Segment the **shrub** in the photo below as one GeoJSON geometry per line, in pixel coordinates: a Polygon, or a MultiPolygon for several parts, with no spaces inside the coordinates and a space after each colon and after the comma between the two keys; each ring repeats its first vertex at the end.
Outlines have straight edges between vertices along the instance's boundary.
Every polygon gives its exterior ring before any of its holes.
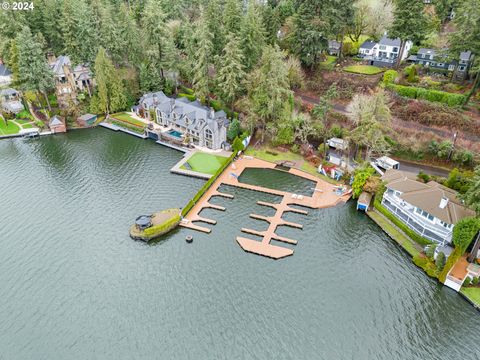
{"type": "Polygon", "coordinates": [[[238,153],[239,151],[243,151],[244,149],[244,147],[242,139],[238,137],[236,137],[233,142],[232,146],[234,151],[234,153],[238,153]]]}
{"type": "Polygon", "coordinates": [[[428,245],[426,249],[425,254],[429,259],[433,259],[436,247],[435,245],[428,245]]]}
{"type": "Polygon", "coordinates": [[[326,147],[325,143],[321,143],[321,145],[320,143],[317,149],[319,154],[321,155],[325,154],[326,148],[326,147]]]}
{"type": "Polygon", "coordinates": [[[233,119],[235,120],[232,120],[229,126],[227,133],[227,138],[231,141],[235,139],[239,134],[240,136],[241,130],[240,123],[238,119],[233,119]]]}
{"type": "Polygon", "coordinates": [[[452,237],[452,241],[456,248],[460,249],[462,254],[466,251],[468,247],[471,243],[476,235],[479,230],[480,232],[480,218],[467,217],[459,221],[454,227],[452,237]]]}
{"type": "Polygon", "coordinates": [[[345,134],[344,128],[339,125],[335,124],[330,128],[330,132],[333,137],[342,138],[344,137],[344,132],[345,134]]]}
{"type": "Polygon", "coordinates": [[[406,76],[408,82],[414,82],[417,76],[417,69],[415,64],[411,64],[404,69],[404,72],[406,76]]]}
{"type": "Polygon", "coordinates": [[[470,186],[470,182],[474,175],[473,171],[463,171],[463,172],[456,168],[451,170],[447,179],[444,183],[444,185],[461,193],[465,193],[470,186]]]}
{"type": "Polygon", "coordinates": [[[353,198],[358,198],[362,191],[367,180],[375,173],[375,169],[370,166],[368,166],[364,168],[359,168],[355,170],[354,176],[354,180],[352,184],[353,196],[353,198]]]}
{"type": "Polygon", "coordinates": [[[298,144],[294,144],[292,145],[290,150],[294,153],[298,154],[300,152],[300,148],[299,148],[298,144]]]}
{"type": "Polygon", "coordinates": [[[22,110],[22,111],[17,114],[16,113],[16,118],[19,119],[27,119],[31,120],[33,118],[29,111],[27,110],[22,110]]]}
{"type": "Polygon", "coordinates": [[[179,93],[178,95],[179,99],[180,97],[184,97],[191,101],[195,101],[196,99],[195,95],[193,95],[185,93],[179,93]]]}
{"type": "Polygon", "coordinates": [[[383,78],[383,82],[386,84],[390,83],[394,83],[398,76],[398,72],[394,70],[387,70],[384,74],[383,78]]]}
{"type": "Polygon", "coordinates": [[[445,283],[445,280],[448,273],[453,266],[458,260],[461,257],[462,253],[459,248],[455,248],[448,258],[445,265],[443,269],[440,273],[438,277],[439,280],[443,283],[445,283]]]}
{"type": "Polygon", "coordinates": [[[462,286],[466,287],[470,285],[471,281],[472,280],[468,277],[466,277],[462,285],[462,286]]]}
{"type": "Polygon", "coordinates": [[[415,265],[421,268],[426,272],[428,276],[435,278],[437,278],[438,274],[438,272],[436,266],[427,258],[420,255],[416,255],[418,256],[414,256],[413,261],[415,265]]]}
{"type": "Polygon", "coordinates": [[[477,286],[479,284],[480,278],[478,277],[474,277],[472,281],[471,282],[473,286],[477,286]]]}
{"type": "Polygon", "coordinates": [[[425,173],[421,170],[420,171],[418,175],[417,174],[417,179],[418,179],[425,183],[429,182],[431,179],[430,175],[429,175],[425,173]]]}
{"type": "Polygon", "coordinates": [[[446,258],[444,253],[442,252],[440,252],[437,256],[436,261],[435,259],[435,264],[438,271],[444,270],[443,269],[446,263],[446,258]]]}

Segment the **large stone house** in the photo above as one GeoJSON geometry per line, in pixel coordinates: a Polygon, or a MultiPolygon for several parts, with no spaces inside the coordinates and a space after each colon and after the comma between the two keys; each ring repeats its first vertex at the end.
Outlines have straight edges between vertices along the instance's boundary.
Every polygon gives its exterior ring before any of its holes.
{"type": "Polygon", "coordinates": [[[201,104],[198,100],[190,101],[185,98],[171,98],[160,92],[145,94],[140,100],[138,105],[131,109],[138,115],[151,120],[166,128],[170,128],[172,136],[180,137],[191,144],[215,150],[228,147],[227,138],[227,130],[230,122],[227,118],[225,111],[216,111],[201,104]]]}
{"type": "Polygon", "coordinates": [[[90,96],[94,85],[94,81],[89,67],[85,64],[80,64],[73,67],[69,57],[67,56],[60,56],[56,59],[53,55],[49,55],[48,61],[55,78],[55,89],[58,102],[60,106],[68,106],[69,102],[77,103],[77,97],[79,92],[87,92],[90,96]]]}
{"type": "Polygon", "coordinates": [[[468,72],[473,61],[473,54],[469,51],[461,52],[458,57],[459,58],[453,59],[449,58],[448,53],[448,49],[439,50],[427,48],[420,48],[417,53],[409,56],[407,60],[412,63],[415,63],[423,66],[434,72],[441,73],[445,75],[452,75],[452,78],[459,81],[463,81],[467,78],[468,72]]]}
{"type": "MultiPolygon", "coordinates": [[[[385,34],[377,44],[369,40],[365,41],[359,48],[359,55],[371,65],[383,67],[393,67],[398,59],[400,50],[401,42],[400,38],[394,39],[390,39],[385,34]]],[[[413,44],[411,41],[406,41],[401,60],[406,59],[413,44]]]]}
{"type": "Polygon", "coordinates": [[[382,200],[382,204],[396,217],[418,234],[432,241],[443,245],[451,243],[453,229],[456,223],[465,217],[474,216],[475,212],[464,206],[457,196],[456,192],[434,181],[424,183],[416,180],[416,176],[399,170],[390,169],[386,171],[382,178],[386,183],[386,188],[382,200]]]}

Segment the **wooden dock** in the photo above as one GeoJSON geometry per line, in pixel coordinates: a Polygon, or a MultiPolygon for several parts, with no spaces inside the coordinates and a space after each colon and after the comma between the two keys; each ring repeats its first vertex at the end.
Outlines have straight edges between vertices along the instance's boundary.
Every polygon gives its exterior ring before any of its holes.
{"type": "Polygon", "coordinates": [[[239,182],[238,178],[246,168],[275,168],[276,164],[250,157],[243,157],[230,165],[217,179],[185,217],[179,225],[195,230],[210,233],[211,229],[197,225],[195,222],[203,222],[215,225],[215,220],[207,219],[199,215],[203,209],[210,208],[222,210],[226,208],[209,203],[213,196],[221,196],[233,199],[232,195],[219,192],[218,188],[222,185],[228,185],[236,187],[270,194],[283,197],[280,203],[270,203],[258,200],[257,204],[275,209],[275,214],[269,217],[250,213],[249,217],[270,223],[266,231],[259,231],[243,228],[241,232],[262,237],[261,241],[254,240],[238,236],[236,241],[245,251],[272,258],[277,259],[292,255],[294,250],[284,247],[271,244],[271,240],[282,242],[292,245],[296,245],[298,241],[277,235],[276,231],[278,226],[289,226],[295,228],[302,229],[304,225],[286,221],[282,218],[284,213],[291,212],[305,215],[309,212],[289,206],[294,205],[315,209],[331,207],[348,200],[351,195],[344,195],[340,196],[335,193],[335,186],[315,176],[293,168],[288,171],[293,174],[312,181],[316,184],[312,196],[304,196],[287,192],[239,182]]]}

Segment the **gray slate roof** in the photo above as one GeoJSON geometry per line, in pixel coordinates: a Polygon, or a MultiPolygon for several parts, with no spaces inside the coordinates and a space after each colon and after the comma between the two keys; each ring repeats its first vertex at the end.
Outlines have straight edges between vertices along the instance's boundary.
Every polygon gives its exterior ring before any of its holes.
{"type": "Polygon", "coordinates": [[[328,43],[328,47],[332,49],[340,49],[340,43],[334,40],[329,40],[328,43]]]}
{"type": "Polygon", "coordinates": [[[368,41],[363,42],[361,46],[359,47],[362,49],[369,49],[367,50],[373,49],[373,48],[376,44],[376,42],[370,40],[366,40],[368,41]]]}
{"type": "Polygon", "coordinates": [[[51,126],[63,125],[63,121],[56,115],[50,119],[49,124],[51,126]]]}
{"type": "Polygon", "coordinates": [[[14,96],[18,94],[18,91],[12,88],[6,88],[8,89],[4,89],[0,90],[0,96],[10,96],[14,95],[14,96]]]}
{"type": "Polygon", "coordinates": [[[0,76],[10,76],[12,74],[10,70],[3,64],[0,64],[0,76]]]}
{"type": "Polygon", "coordinates": [[[64,71],[63,68],[66,64],[66,66],[70,66],[71,64],[70,60],[68,56],[59,56],[54,63],[51,63],[50,66],[52,70],[55,75],[64,75],[64,71]]]}
{"type": "Polygon", "coordinates": [[[460,55],[460,60],[466,60],[466,61],[470,60],[472,54],[471,51],[467,51],[465,52],[461,52],[460,55]]]}
{"type": "Polygon", "coordinates": [[[401,41],[399,38],[393,39],[388,38],[385,34],[379,42],[380,45],[392,46],[396,46],[399,47],[401,43],[401,41]]]}
{"type": "Polygon", "coordinates": [[[420,48],[417,53],[420,54],[429,54],[435,56],[436,54],[436,53],[435,49],[425,48],[420,48]]]}

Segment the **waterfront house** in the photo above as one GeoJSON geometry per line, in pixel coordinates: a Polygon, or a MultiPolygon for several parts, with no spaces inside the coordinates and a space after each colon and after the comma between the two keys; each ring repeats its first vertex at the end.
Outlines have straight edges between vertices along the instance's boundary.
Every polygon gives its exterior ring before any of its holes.
{"type": "Polygon", "coordinates": [[[151,120],[165,128],[171,129],[166,132],[162,132],[162,136],[170,136],[175,142],[180,138],[186,143],[215,150],[228,148],[227,137],[227,130],[230,123],[224,111],[216,111],[201,104],[198,100],[192,101],[185,98],[172,98],[168,97],[162,92],[156,92],[143,95],[138,105],[131,108],[137,115],[151,120]]]}
{"type": "Polygon", "coordinates": [[[11,84],[13,80],[12,74],[10,70],[2,63],[0,61],[0,87],[7,86],[11,84]]]}
{"type": "Polygon", "coordinates": [[[22,101],[21,101],[19,92],[17,90],[10,88],[0,90],[0,99],[1,109],[6,112],[16,114],[23,110],[24,108],[22,101]]]}
{"type": "Polygon", "coordinates": [[[97,115],[91,114],[84,114],[77,118],[77,122],[79,126],[84,127],[90,127],[94,125],[96,120],[97,120],[97,115]]]}
{"type": "Polygon", "coordinates": [[[52,133],[64,133],[67,131],[65,121],[60,117],[56,115],[49,120],[49,127],[52,133]]]}
{"type": "Polygon", "coordinates": [[[382,205],[386,207],[391,213],[418,234],[432,241],[443,245],[451,243],[452,234],[453,228],[457,222],[466,217],[476,215],[473,211],[464,206],[457,196],[456,192],[434,181],[424,183],[416,180],[416,176],[412,174],[393,169],[388,169],[382,177],[386,184],[386,188],[382,200],[382,205]]]}
{"type": "Polygon", "coordinates": [[[341,46],[340,42],[333,40],[329,40],[328,43],[328,51],[329,55],[335,56],[339,56],[341,46]]]}
{"type": "Polygon", "coordinates": [[[449,76],[451,75],[454,80],[462,81],[466,79],[474,57],[471,51],[465,51],[460,53],[457,58],[451,58],[448,53],[448,49],[443,49],[439,50],[430,48],[420,48],[417,53],[409,56],[407,60],[412,63],[421,65],[432,72],[439,73],[449,76]]]}
{"type": "Polygon", "coordinates": [[[60,56],[57,58],[51,54],[50,54],[48,59],[50,67],[54,75],[55,81],[55,90],[58,102],[60,106],[68,106],[69,102],[77,103],[77,97],[79,92],[87,92],[90,96],[93,89],[94,81],[90,70],[87,64],[80,64],[73,66],[70,60],[69,56],[60,56]]]}
{"type": "MultiPolygon", "coordinates": [[[[360,46],[359,55],[371,65],[383,67],[390,67],[394,66],[398,58],[400,50],[401,42],[400,38],[390,39],[385,34],[377,44],[370,41],[365,42],[360,46]]],[[[406,59],[413,44],[411,41],[406,41],[405,44],[401,60],[406,59]]]]}

